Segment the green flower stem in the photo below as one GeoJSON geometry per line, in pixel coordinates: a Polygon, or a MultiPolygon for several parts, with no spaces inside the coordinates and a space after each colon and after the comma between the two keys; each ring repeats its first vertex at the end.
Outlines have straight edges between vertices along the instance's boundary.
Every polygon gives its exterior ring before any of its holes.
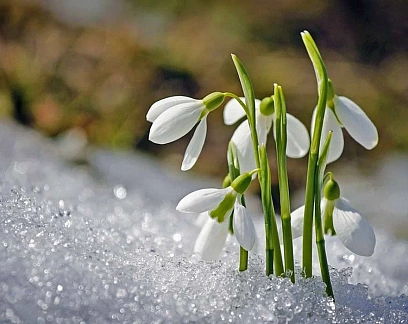
{"type": "Polygon", "coordinates": [[[313,133],[312,138],[307,171],[304,218],[303,241],[302,267],[306,277],[312,277],[312,253],[313,219],[313,212],[315,200],[315,193],[316,173],[323,122],[327,99],[328,83],[327,73],[321,56],[313,39],[309,33],[306,31],[301,33],[304,44],[314,67],[317,79],[319,96],[317,106],[313,133]]]}
{"type": "MultiPolygon", "coordinates": [[[[327,257],[325,247],[325,241],[324,237],[320,203],[321,197],[321,183],[322,185],[321,177],[321,173],[324,172],[325,158],[328,154],[325,154],[326,156],[322,158],[322,155],[319,159],[318,164],[318,168],[316,176],[318,180],[316,183],[315,194],[316,199],[315,208],[315,227],[316,243],[317,247],[320,266],[321,273],[323,282],[326,284],[326,294],[334,299],[333,289],[332,288],[327,257]]],[[[330,142],[331,135],[330,133],[328,141],[330,142]]]]}
{"type": "Polygon", "coordinates": [[[241,245],[240,248],[240,252],[239,267],[239,271],[242,271],[240,272],[247,270],[248,266],[248,251],[246,251],[241,245]]]}
{"type": "MultiPolygon", "coordinates": [[[[239,271],[243,271],[247,270],[248,266],[248,256],[249,254],[247,250],[245,250],[241,245],[240,247],[240,256],[239,267],[239,271]]],[[[246,206],[246,204],[244,195],[242,195],[241,198],[241,203],[245,208],[246,206]]]]}
{"type": "MultiPolygon", "coordinates": [[[[324,180],[328,177],[324,174],[331,140],[332,136],[332,131],[330,131],[327,137],[319,158],[317,168],[316,177],[317,181],[316,182],[315,195],[316,199],[315,208],[315,230],[316,242],[321,272],[323,282],[326,284],[326,294],[334,299],[334,296],[330,278],[329,268],[327,258],[325,247],[324,233],[323,228],[321,210],[320,204],[321,198],[321,194],[323,186],[324,180]]],[[[329,171],[329,178],[331,173],[329,171]]],[[[325,219],[326,222],[326,216],[325,219]]]]}
{"type": "Polygon", "coordinates": [[[261,197],[264,213],[266,244],[265,248],[266,250],[266,275],[268,276],[274,272],[273,269],[275,265],[275,275],[280,276],[284,274],[284,269],[281,252],[275,213],[271,193],[271,181],[270,170],[267,157],[266,149],[264,144],[260,144],[259,150],[261,169],[260,174],[257,176],[263,180],[260,181],[261,191],[261,197]]]}
{"type": "Polygon", "coordinates": [[[257,168],[260,168],[260,164],[258,152],[258,144],[259,146],[258,135],[256,129],[255,101],[255,98],[252,83],[246,70],[242,63],[238,58],[238,57],[232,54],[232,59],[237,71],[245,98],[245,102],[247,109],[244,108],[247,116],[250,129],[253,146],[254,154],[255,159],[257,168]]]}
{"type": "Polygon", "coordinates": [[[287,142],[287,131],[286,110],[286,106],[282,88],[276,84],[274,86],[274,98],[276,118],[275,122],[276,128],[276,145],[277,157],[278,175],[280,198],[283,239],[284,250],[285,272],[290,274],[291,281],[295,283],[293,246],[291,223],[289,190],[287,170],[286,152],[287,142]]]}
{"type": "Polygon", "coordinates": [[[234,94],[229,92],[225,92],[224,94],[227,98],[228,97],[238,100],[237,101],[241,106],[244,110],[246,115],[248,116],[249,115],[249,111],[247,106],[246,105],[241,99],[241,98],[234,94]]]}
{"type": "MultiPolygon", "coordinates": [[[[326,294],[334,299],[334,295],[331,282],[328,263],[327,258],[325,247],[325,241],[323,231],[323,227],[321,217],[321,210],[320,203],[315,203],[315,226],[316,242],[321,272],[323,282],[326,284],[326,294]]],[[[321,190],[320,185],[316,182],[316,202],[320,202],[321,196],[320,192],[321,190]]]]}
{"type": "MultiPolygon", "coordinates": [[[[245,104],[240,100],[238,100],[245,112],[247,116],[251,134],[255,159],[257,168],[260,169],[258,173],[258,179],[260,184],[262,195],[262,201],[265,223],[266,249],[266,275],[273,273],[273,264],[275,267],[275,273],[278,277],[284,273],[280,249],[280,245],[274,210],[270,193],[270,171],[265,149],[263,145],[263,153],[260,152],[259,145],[258,136],[256,128],[255,107],[255,99],[252,84],[248,74],[241,61],[235,56],[235,55],[231,55],[238,74],[245,98],[245,104]],[[261,163],[260,158],[261,153],[265,162],[261,163]]],[[[229,93],[225,93],[226,96],[232,95],[233,98],[237,99],[237,96],[229,93]]]]}
{"type": "Polygon", "coordinates": [[[260,167],[258,148],[258,135],[256,129],[256,125],[255,112],[251,112],[249,108],[239,97],[232,93],[227,92],[226,91],[225,96],[233,98],[237,100],[244,110],[246,114],[248,121],[251,133],[251,135],[254,151],[255,160],[257,168],[261,168],[260,167]]]}
{"type": "Polygon", "coordinates": [[[317,154],[309,154],[309,160],[308,164],[306,185],[305,202],[304,218],[303,237],[302,266],[304,273],[306,277],[312,277],[312,242],[313,220],[314,194],[314,183],[315,185],[314,177],[317,161],[317,154]]]}
{"type": "MultiPolygon", "coordinates": [[[[240,174],[240,169],[237,151],[235,144],[231,141],[230,140],[228,147],[228,160],[229,174],[230,182],[234,181],[240,174]]],[[[246,251],[241,245],[240,247],[239,270],[239,271],[243,271],[247,270],[248,266],[248,251],[246,251]]],[[[242,195],[241,198],[241,205],[246,206],[244,195],[242,195]]],[[[231,220],[233,216],[234,215],[232,215],[231,220]]]]}
{"type": "Polygon", "coordinates": [[[255,118],[255,98],[252,83],[246,70],[242,63],[238,58],[236,55],[232,54],[232,59],[237,71],[246,102],[246,106],[248,107],[248,113],[246,110],[248,117],[249,120],[254,120],[255,118]]]}

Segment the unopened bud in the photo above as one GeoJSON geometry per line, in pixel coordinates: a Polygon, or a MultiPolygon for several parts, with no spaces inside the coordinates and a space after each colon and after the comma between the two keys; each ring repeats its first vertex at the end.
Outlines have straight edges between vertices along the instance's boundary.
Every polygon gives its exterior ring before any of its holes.
{"type": "Polygon", "coordinates": [[[260,112],[264,115],[272,115],[275,111],[274,106],[274,102],[272,97],[267,97],[263,99],[262,100],[260,104],[260,112]]]}
{"type": "Polygon", "coordinates": [[[340,188],[338,184],[333,178],[334,177],[330,177],[330,178],[327,182],[324,188],[324,197],[329,200],[332,201],[336,200],[340,198],[340,188]]]}

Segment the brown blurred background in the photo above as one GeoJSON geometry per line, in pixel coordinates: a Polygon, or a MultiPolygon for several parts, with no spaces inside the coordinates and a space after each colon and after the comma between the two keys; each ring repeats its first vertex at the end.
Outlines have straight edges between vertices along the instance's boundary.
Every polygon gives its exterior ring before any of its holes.
{"type": "MultiPolygon", "coordinates": [[[[337,93],[351,98],[361,106],[377,126],[380,134],[380,144],[373,152],[366,151],[345,134],[346,144],[342,160],[359,159],[360,165],[367,167],[376,159],[390,151],[408,150],[408,80],[408,5],[407,1],[328,0],[300,1],[295,0],[275,1],[260,0],[252,1],[98,0],[10,0],[0,2],[0,115],[34,128],[51,137],[57,137],[72,129],[80,130],[91,144],[116,148],[130,148],[148,152],[179,168],[190,134],[175,143],[159,146],[147,141],[150,124],[144,118],[152,102],[167,96],[182,95],[200,98],[213,91],[230,91],[241,95],[239,82],[229,54],[234,53],[243,61],[252,78],[257,98],[271,95],[274,81],[283,86],[289,112],[299,118],[309,129],[312,110],[316,103],[316,84],[312,67],[300,37],[301,30],[310,30],[321,51],[337,93]]],[[[225,152],[228,141],[235,127],[223,126],[220,109],[210,115],[207,140],[200,158],[193,170],[202,174],[221,177],[226,173],[225,152]]],[[[303,184],[307,160],[303,159],[288,161],[292,190],[303,184]]],[[[274,142],[269,140],[269,153],[273,156],[274,142]]]]}

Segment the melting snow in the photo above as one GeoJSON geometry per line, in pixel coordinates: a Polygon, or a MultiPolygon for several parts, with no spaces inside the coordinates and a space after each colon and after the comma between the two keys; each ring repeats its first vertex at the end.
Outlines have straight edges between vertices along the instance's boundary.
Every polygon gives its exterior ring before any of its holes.
{"type": "MultiPolygon", "coordinates": [[[[251,254],[249,270],[240,274],[237,270],[238,248],[234,238],[229,238],[221,260],[216,262],[200,262],[192,253],[193,243],[199,232],[194,216],[175,212],[175,203],[189,191],[208,186],[207,181],[190,179],[167,172],[156,162],[135,154],[95,151],[89,155],[90,167],[74,167],[64,162],[55,145],[34,132],[2,121],[0,131],[0,323],[289,323],[407,323],[408,319],[408,243],[394,239],[385,233],[377,230],[377,245],[375,254],[370,258],[359,257],[349,252],[334,238],[327,240],[327,248],[332,274],[336,303],[325,296],[323,284],[318,276],[305,281],[298,273],[295,286],[287,279],[264,276],[262,244],[258,248],[259,254],[251,254]]],[[[295,241],[295,248],[299,260],[301,241],[295,241]]],[[[256,220],[260,234],[262,223],[259,216],[256,220]]]]}

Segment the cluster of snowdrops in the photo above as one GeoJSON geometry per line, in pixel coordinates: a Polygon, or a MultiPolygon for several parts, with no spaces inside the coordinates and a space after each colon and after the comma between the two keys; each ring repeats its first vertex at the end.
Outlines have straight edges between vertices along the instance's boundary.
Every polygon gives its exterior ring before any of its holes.
{"type": "Polygon", "coordinates": [[[192,138],[186,149],[181,169],[190,170],[197,160],[204,144],[206,136],[208,114],[221,106],[228,99],[223,112],[225,125],[231,125],[243,120],[236,129],[228,146],[227,159],[229,171],[222,184],[222,188],[210,188],[197,190],[184,197],[177,206],[178,211],[189,213],[198,213],[203,220],[203,227],[195,243],[194,250],[203,260],[212,260],[219,257],[229,232],[235,236],[240,246],[239,270],[244,271],[248,265],[248,252],[253,248],[256,238],[254,225],[245,207],[245,192],[252,181],[259,180],[265,224],[265,262],[267,275],[288,276],[294,282],[294,272],[293,239],[303,235],[302,268],[305,277],[312,276],[312,243],[314,237],[316,241],[321,272],[328,295],[333,297],[325,249],[324,235],[336,235],[347,248],[358,255],[369,256],[373,253],[376,241],[374,231],[365,218],[350,205],[349,201],[341,196],[340,187],[332,172],[325,172],[327,164],[336,160],[341,156],[344,144],[342,127],[349,135],[368,150],[377,146],[378,136],[377,129],[360,107],[350,99],[336,95],[333,84],[328,77],[321,55],[311,35],[305,30],[301,35],[315,71],[318,91],[318,102],[312,114],[311,139],[305,126],[295,117],[286,113],[286,106],[282,87],[275,83],[272,96],[259,100],[255,98],[250,78],[241,61],[233,54],[232,58],[240,80],[244,98],[228,92],[214,92],[201,99],[195,99],[183,96],[174,96],[157,101],[150,108],[145,118],[152,123],[149,138],[153,143],[164,144],[177,140],[196,127],[192,138]],[[286,162],[286,157],[299,158],[309,153],[304,207],[291,212],[286,162]],[[277,222],[271,195],[271,177],[265,144],[271,131],[275,139],[279,182],[281,214],[280,229],[277,222]]]}

